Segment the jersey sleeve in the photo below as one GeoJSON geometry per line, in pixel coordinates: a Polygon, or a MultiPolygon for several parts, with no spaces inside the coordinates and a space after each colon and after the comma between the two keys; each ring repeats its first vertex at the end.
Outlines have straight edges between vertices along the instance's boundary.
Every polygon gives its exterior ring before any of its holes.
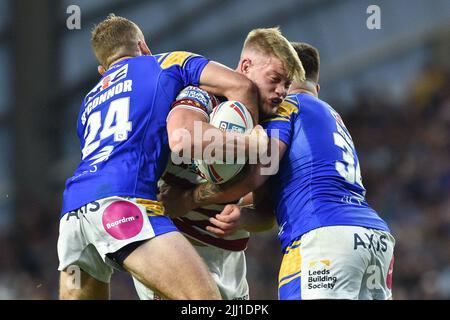
{"type": "Polygon", "coordinates": [[[173,110],[183,108],[181,109],[186,109],[201,113],[206,117],[207,121],[209,121],[209,116],[212,111],[219,103],[218,99],[214,96],[210,94],[206,91],[194,86],[188,86],[181,91],[178,95],[174,103],[172,104],[171,109],[167,118],[168,119],[173,110]]]}
{"type": "Polygon", "coordinates": [[[181,79],[183,83],[183,88],[189,85],[198,86],[200,81],[200,77],[203,70],[209,61],[210,60],[200,55],[185,51],[176,51],[163,54],[157,56],[157,61],[161,68],[166,71],[170,73],[177,73],[177,76],[181,76],[181,79]]]}
{"type": "Polygon", "coordinates": [[[294,122],[298,114],[298,102],[292,99],[286,98],[282,103],[278,109],[276,114],[268,119],[264,120],[261,124],[267,132],[268,136],[272,138],[276,138],[284,142],[288,146],[290,146],[292,137],[292,130],[294,122]]]}

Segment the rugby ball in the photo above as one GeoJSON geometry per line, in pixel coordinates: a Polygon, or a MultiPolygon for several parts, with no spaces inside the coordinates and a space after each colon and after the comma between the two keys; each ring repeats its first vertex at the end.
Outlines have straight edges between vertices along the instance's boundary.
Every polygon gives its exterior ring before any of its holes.
{"type": "MultiPolygon", "coordinates": [[[[249,130],[253,129],[254,126],[251,114],[243,104],[237,101],[226,101],[214,108],[211,114],[209,123],[223,131],[245,133],[249,130]]],[[[212,163],[202,160],[196,160],[196,164],[203,177],[210,182],[217,184],[225,183],[239,173],[245,165],[242,160],[240,163],[229,163],[229,161],[216,161],[212,163]]]]}

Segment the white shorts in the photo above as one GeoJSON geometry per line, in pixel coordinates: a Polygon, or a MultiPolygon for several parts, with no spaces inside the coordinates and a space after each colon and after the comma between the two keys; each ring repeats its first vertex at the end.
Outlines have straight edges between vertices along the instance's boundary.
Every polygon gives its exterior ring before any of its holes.
{"type": "Polygon", "coordinates": [[[286,249],[279,275],[279,298],[283,300],[292,299],[357,299],[368,300],[375,299],[379,300],[390,299],[392,295],[393,252],[395,243],[393,236],[388,232],[360,227],[348,226],[332,226],[315,229],[305,234],[297,240],[292,242],[286,249]]]}
{"type": "MultiPolygon", "coordinates": [[[[224,300],[249,300],[249,289],[246,277],[246,263],[244,251],[230,251],[210,246],[193,245],[194,247],[207,265],[210,271],[212,276],[215,281],[224,300]]],[[[142,300],[160,300],[161,298],[136,279],[134,277],[133,279],[138,296],[142,300]]]]}
{"type": "Polygon", "coordinates": [[[120,269],[112,260],[107,258],[107,253],[113,253],[131,243],[146,240],[165,233],[178,230],[169,218],[163,215],[164,214],[162,205],[156,201],[121,197],[110,197],[92,202],[78,209],[64,214],[60,221],[58,244],[59,271],[65,270],[70,266],[77,266],[96,279],[109,284],[113,266],[120,269]]]}

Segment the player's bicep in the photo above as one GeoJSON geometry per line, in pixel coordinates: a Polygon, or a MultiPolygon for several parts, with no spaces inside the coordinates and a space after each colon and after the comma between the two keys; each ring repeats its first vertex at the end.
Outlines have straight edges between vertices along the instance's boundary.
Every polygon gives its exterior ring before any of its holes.
{"type": "Polygon", "coordinates": [[[206,115],[200,112],[194,110],[190,110],[185,108],[174,108],[169,115],[167,119],[167,131],[169,140],[169,144],[170,148],[173,152],[179,153],[187,148],[191,149],[192,145],[192,139],[194,139],[192,132],[194,127],[197,123],[200,127],[202,122],[207,122],[208,120],[206,115]]]}
{"type": "Polygon", "coordinates": [[[178,118],[182,117],[184,115],[188,115],[189,118],[194,116],[202,121],[209,122],[209,117],[207,109],[197,104],[191,100],[181,100],[174,103],[166,119],[167,123],[174,113],[178,113],[178,118]]]}
{"type": "Polygon", "coordinates": [[[174,131],[173,130],[178,127],[181,128],[186,128],[188,124],[189,124],[195,121],[208,122],[208,117],[206,113],[196,109],[187,108],[184,105],[179,107],[173,108],[170,112],[167,118],[167,124],[168,130],[174,131]]]}
{"type": "Polygon", "coordinates": [[[230,68],[214,61],[210,61],[205,67],[201,75],[200,80],[200,87],[204,90],[210,92],[215,95],[224,95],[225,91],[227,91],[227,86],[233,86],[232,79],[239,79],[235,74],[235,72],[230,68]]]}

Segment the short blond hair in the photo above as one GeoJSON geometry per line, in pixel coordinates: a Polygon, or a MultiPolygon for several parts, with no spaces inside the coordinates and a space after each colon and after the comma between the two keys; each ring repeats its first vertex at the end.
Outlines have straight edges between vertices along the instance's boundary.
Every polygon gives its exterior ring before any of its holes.
{"type": "Polygon", "coordinates": [[[142,36],[142,33],[138,26],[133,22],[125,18],[111,14],[107,18],[100,23],[93,29],[91,37],[91,44],[95,55],[100,64],[106,68],[109,68],[110,63],[121,56],[128,55],[135,56],[137,44],[142,36]]]}
{"type": "Polygon", "coordinates": [[[302,64],[295,50],[287,39],[283,36],[279,27],[275,27],[271,28],[260,28],[252,30],[247,36],[242,51],[253,49],[266,55],[273,55],[279,59],[288,73],[288,78],[292,81],[300,82],[305,80],[305,72],[302,64]]]}

